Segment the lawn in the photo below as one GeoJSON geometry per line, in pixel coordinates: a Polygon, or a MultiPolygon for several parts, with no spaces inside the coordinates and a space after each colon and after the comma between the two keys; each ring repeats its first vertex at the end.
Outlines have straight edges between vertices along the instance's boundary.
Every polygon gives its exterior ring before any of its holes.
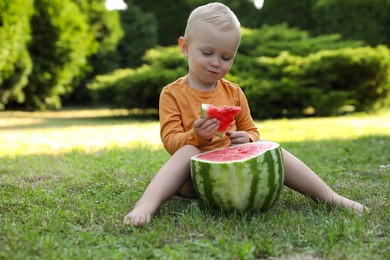
{"type": "Polygon", "coordinates": [[[213,210],[194,200],[184,200],[173,198],[164,204],[157,213],[151,224],[143,228],[125,227],[121,221],[139,198],[156,171],[169,157],[160,143],[158,122],[152,119],[146,120],[122,110],[101,110],[69,110],[41,113],[15,112],[0,112],[0,259],[265,259],[390,259],[390,110],[370,115],[363,114],[333,118],[288,119],[256,121],[263,139],[275,141],[300,158],[321,176],[338,193],[358,201],[370,207],[371,213],[360,216],[340,208],[330,209],[284,187],[278,202],[266,213],[231,214],[213,210]]]}

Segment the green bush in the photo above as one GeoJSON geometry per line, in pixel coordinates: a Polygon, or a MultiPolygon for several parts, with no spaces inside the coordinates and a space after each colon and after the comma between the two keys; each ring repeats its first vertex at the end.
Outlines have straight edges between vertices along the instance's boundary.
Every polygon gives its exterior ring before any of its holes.
{"type": "Polygon", "coordinates": [[[360,48],[349,48],[336,51],[322,51],[309,57],[310,65],[305,66],[304,75],[307,78],[316,78],[319,86],[326,91],[328,90],[343,91],[348,91],[353,106],[355,106],[357,111],[367,111],[377,109],[387,104],[390,90],[390,50],[382,45],[375,48],[368,47],[360,48]]]}
{"type": "MultiPolygon", "coordinates": [[[[298,30],[290,32],[283,26],[277,26],[274,35],[278,35],[286,43],[278,46],[274,45],[272,52],[280,51],[281,47],[289,45],[293,53],[299,53],[304,55],[292,54],[288,52],[283,52],[276,56],[261,56],[260,53],[269,53],[271,44],[267,43],[272,35],[272,30],[267,27],[263,35],[260,30],[244,31],[243,36],[243,47],[239,49],[231,72],[227,75],[228,79],[238,83],[244,89],[250,104],[254,118],[298,117],[311,115],[322,116],[338,115],[347,109],[357,111],[370,111],[388,104],[390,56],[389,51],[386,47],[371,48],[367,47],[344,48],[346,43],[333,36],[325,36],[314,39],[302,37],[302,33],[298,30]],[[261,41],[255,35],[268,39],[262,47],[250,49],[261,41]],[[328,48],[331,50],[319,50],[323,48],[328,48]]],[[[96,77],[88,87],[93,93],[96,105],[109,104],[114,107],[131,108],[158,108],[158,101],[161,89],[167,84],[182,76],[186,75],[188,70],[186,60],[176,45],[172,47],[160,47],[147,51],[143,58],[145,64],[137,69],[118,70],[109,75],[96,77]]],[[[349,42],[358,46],[360,42],[349,42]]]]}
{"type": "MultiPolygon", "coordinates": [[[[94,105],[99,106],[105,106],[120,107],[116,100],[118,96],[118,90],[126,85],[127,78],[131,78],[135,74],[135,70],[131,69],[119,69],[109,74],[96,76],[95,79],[88,84],[87,87],[90,90],[94,105]]],[[[129,97],[129,101],[132,102],[131,99],[133,99],[129,97]]]]}
{"type": "Polygon", "coordinates": [[[27,84],[27,78],[32,68],[31,60],[27,50],[27,47],[30,40],[30,31],[29,20],[33,12],[33,7],[32,0],[2,0],[0,3],[0,109],[4,109],[10,101],[20,103],[24,101],[25,97],[23,89],[27,84]]]}
{"type": "Polygon", "coordinates": [[[238,53],[250,56],[265,56],[274,57],[279,55],[283,51],[287,51],[292,54],[303,56],[322,50],[327,50],[338,49],[348,47],[360,47],[364,44],[362,41],[342,39],[341,35],[335,34],[330,34],[314,37],[310,36],[308,32],[300,29],[288,27],[288,24],[280,24],[272,26],[265,25],[257,29],[252,29],[242,28],[242,38],[238,53]]]}
{"type": "Polygon", "coordinates": [[[305,31],[295,28],[290,28],[285,24],[271,26],[265,25],[257,29],[242,28],[242,37],[240,46],[234,62],[234,65],[231,70],[231,74],[237,76],[232,78],[239,82],[242,87],[256,85],[259,79],[266,77],[269,71],[259,68],[255,57],[276,57],[282,52],[286,51],[293,55],[306,56],[312,53],[315,53],[321,50],[331,50],[349,47],[361,47],[363,43],[359,41],[343,40],[340,35],[333,34],[331,35],[324,35],[316,37],[312,37],[305,31]]]}
{"type": "Polygon", "coordinates": [[[165,85],[173,81],[185,72],[181,70],[162,69],[148,65],[145,65],[134,70],[132,69],[119,69],[108,75],[97,76],[95,80],[91,82],[88,86],[93,92],[93,98],[95,105],[107,105],[118,108],[125,108],[129,109],[134,108],[158,108],[159,100],[159,94],[165,85]]]}
{"type": "Polygon", "coordinates": [[[245,89],[254,117],[259,118],[294,117],[300,117],[309,115],[326,116],[339,115],[347,110],[362,111],[371,111],[389,104],[390,82],[390,50],[382,45],[376,48],[365,47],[357,48],[349,48],[334,50],[324,50],[304,57],[292,55],[286,52],[275,58],[266,57],[258,58],[257,63],[257,68],[263,76],[258,79],[253,78],[248,80],[245,89]]]}
{"type": "Polygon", "coordinates": [[[111,106],[131,109],[132,108],[158,108],[160,92],[165,85],[186,74],[187,71],[186,62],[180,51],[177,47],[157,47],[159,48],[147,51],[144,57],[146,64],[136,69],[123,69],[117,70],[108,75],[97,76],[88,86],[92,93],[96,105],[108,104],[111,106]]]}

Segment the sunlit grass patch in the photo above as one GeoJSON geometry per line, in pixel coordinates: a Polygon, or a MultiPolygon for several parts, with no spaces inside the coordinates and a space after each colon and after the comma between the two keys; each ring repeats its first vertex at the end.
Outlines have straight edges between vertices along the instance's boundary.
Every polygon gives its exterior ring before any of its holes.
{"type": "Polygon", "coordinates": [[[6,117],[2,117],[0,132],[0,141],[3,149],[0,150],[0,155],[33,154],[47,153],[56,154],[70,151],[76,148],[85,151],[93,152],[100,149],[110,147],[135,147],[141,145],[148,145],[156,148],[160,146],[161,142],[159,136],[159,125],[157,121],[148,120],[144,121],[134,120],[129,114],[122,110],[108,110],[83,110],[78,113],[76,111],[54,112],[51,113],[47,112],[36,113],[21,112],[5,113],[6,117]]]}

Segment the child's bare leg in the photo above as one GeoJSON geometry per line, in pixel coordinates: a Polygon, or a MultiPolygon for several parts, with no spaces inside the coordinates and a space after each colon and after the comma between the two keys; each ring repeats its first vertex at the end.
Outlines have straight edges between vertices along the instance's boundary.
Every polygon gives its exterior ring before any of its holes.
{"type": "Polygon", "coordinates": [[[134,226],[142,226],[150,222],[152,216],[157,209],[168,199],[180,191],[183,186],[188,185],[188,181],[190,178],[190,157],[201,152],[200,150],[193,146],[187,145],[178,150],[160,169],[149,184],[140,200],[136,204],[133,210],[125,216],[123,223],[134,226]]]}
{"type": "Polygon", "coordinates": [[[284,184],[289,187],[305,195],[309,196],[315,200],[326,202],[329,206],[336,205],[340,205],[349,208],[354,209],[356,212],[361,213],[366,210],[367,212],[368,210],[366,207],[359,203],[351,200],[339,195],[332,190],[323,180],[301,161],[290,153],[283,149],[283,153],[285,169],[285,179],[284,184]]]}

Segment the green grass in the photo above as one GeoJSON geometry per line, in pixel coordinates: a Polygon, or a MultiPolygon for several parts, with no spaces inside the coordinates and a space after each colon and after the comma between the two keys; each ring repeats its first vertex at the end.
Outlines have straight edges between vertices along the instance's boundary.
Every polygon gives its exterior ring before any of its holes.
{"type": "Polygon", "coordinates": [[[359,115],[334,118],[257,121],[263,139],[278,141],[285,148],[300,158],[314,170],[334,189],[339,193],[369,206],[372,212],[368,215],[359,216],[340,208],[330,210],[287,188],[283,189],[280,199],[274,207],[266,213],[231,214],[211,210],[195,200],[172,199],[162,206],[149,226],[142,228],[135,228],[122,225],[122,218],[134,205],[157,170],[170,157],[163,149],[159,139],[159,126],[157,121],[136,119],[122,110],[84,110],[43,113],[0,112],[0,259],[256,259],[260,258],[283,259],[390,259],[390,110],[371,115],[359,115]]]}

